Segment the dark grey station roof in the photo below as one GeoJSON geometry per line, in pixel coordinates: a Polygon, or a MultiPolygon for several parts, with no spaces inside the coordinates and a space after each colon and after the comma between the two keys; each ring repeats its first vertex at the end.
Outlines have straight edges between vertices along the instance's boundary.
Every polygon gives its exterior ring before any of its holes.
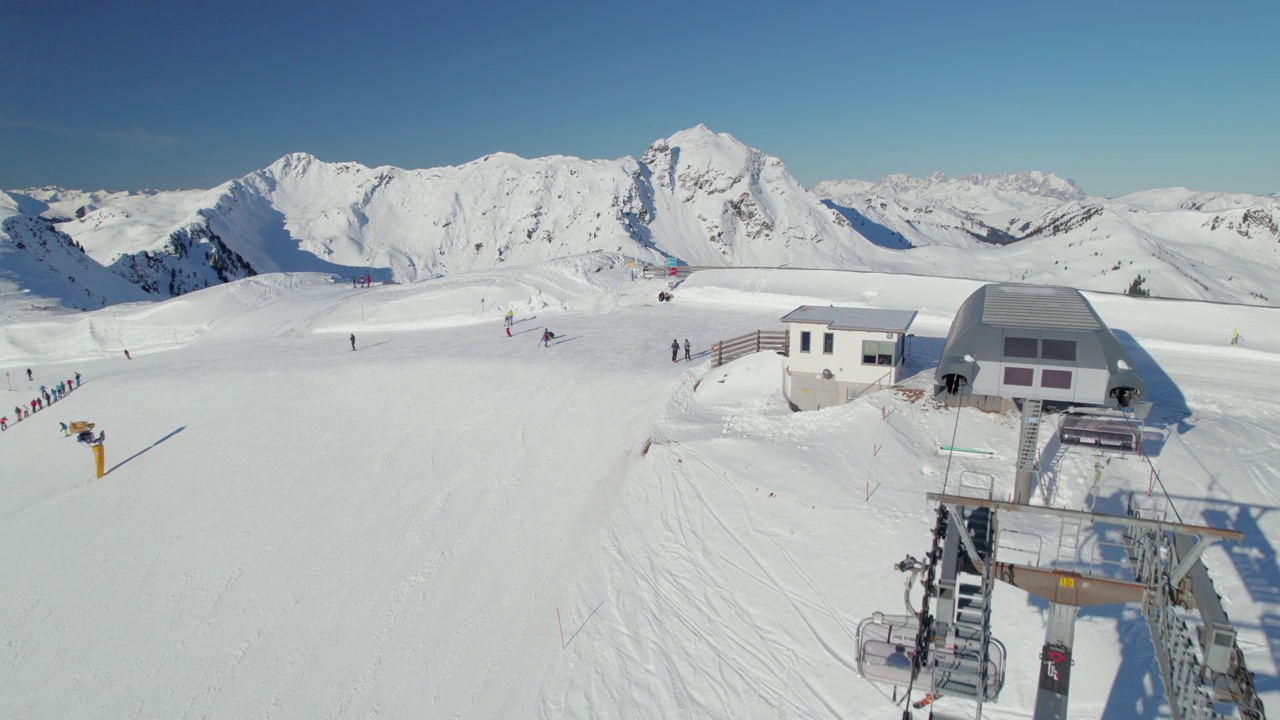
{"type": "Polygon", "coordinates": [[[781,318],[782,322],[790,322],[824,324],[834,330],[856,330],[880,332],[906,332],[918,313],[913,310],[903,310],[825,306],[801,306],[781,318]]]}
{"type": "Polygon", "coordinates": [[[984,292],[981,320],[983,324],[994,326],[1048,327],[1084,331],[1093,331],[1105,328],[1092,308],[1078,290],[1067,287],[1006,284],[990,284],[980,290],[984,292]]]}

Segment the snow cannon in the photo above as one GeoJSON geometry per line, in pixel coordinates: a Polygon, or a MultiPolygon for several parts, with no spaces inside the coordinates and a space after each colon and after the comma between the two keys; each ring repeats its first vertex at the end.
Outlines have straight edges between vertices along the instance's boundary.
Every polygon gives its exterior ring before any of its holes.
{"type": "Polygon", "coordinates": [[[69,424],[69,432],[74,433],[78,442],[89,446],[93,451],[95,462],[96,477],[100,479],[104,476],[105,452],[103,444],[105,439],[105,431],[100,431],[95,439],[93,431],[96,426],[94,423],[83,421],[76,421],[69,424]]]}

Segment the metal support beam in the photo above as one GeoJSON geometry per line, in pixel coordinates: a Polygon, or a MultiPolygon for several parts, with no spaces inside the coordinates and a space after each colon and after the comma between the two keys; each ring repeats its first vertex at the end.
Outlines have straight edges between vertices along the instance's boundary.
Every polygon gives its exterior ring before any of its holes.
{"type": "Polygon", "coordinates": [[[1058,570],[1051,570],[998,562],[994,566],[995,578],[1056,604],[1076,606],[1087,606],[1143,602],[1147,587],[1137,583],[1058,570]]]}
{"type": "Polygon", "coordinates": [[[1196,541],[1194,546],[1182,556],[1179,563],[1172,571],[1170,575],[1170,583],[1173,587],[1177,587],[1190,570],[1194,564],[1198,563],[1202,554],[1209,544],[1213,542],[1216,538],[1205,536],[1196,541]]]}
{"type": "Polygon", "coordinates": [[[1166,531],[1190,535],[1210,536],[1238,542],[1243,539],[1243,532],[1206,526],[1167,522],[1153,519],[1123,516],[1045,506],[1032,506],[1009,502],[939,493],[927,493],[928,501],[949,505],[962,505],[1020,512],[1029,512],[1073,519],[1078,519],[1144,529],[1166,531]]]}

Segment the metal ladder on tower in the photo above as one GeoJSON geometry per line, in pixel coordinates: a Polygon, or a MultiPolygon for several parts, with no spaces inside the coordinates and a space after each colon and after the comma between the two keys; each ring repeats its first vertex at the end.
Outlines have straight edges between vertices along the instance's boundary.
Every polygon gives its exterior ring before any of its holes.
{"type": "Polygon", "coordinates": [[[1084,524],[1083,520],[1076,518],[1062,518],[1060,522],[1057,550],[1055,554],[1055,564],[1060,567],[1075,570],[1079,560],[1079,554],[1080,538],[1084,524]]]}
{"type": "Polygon", "coordinates": [[[934,668],[933,689],[934,695],[971,698],[977,703],[975,718],[981,719],[983,702],[992,694],[989,673],[991,599],[995,581],[993,551],[995,530],[994,515],[989,509],[980,508],[964,516],[962,531],[968,534],[979,556],[961,564],[956,579],[956,612],[948,633],[950,642],[946,653],[937,653],[934,668]]]}
{"type": "Polygon", "coordinates": [[[1142,613],[1150,629],[1170,705],[1171,716],[1177,720],[1224,720],[1225,716],[1215,711],[1213,699],[1199,681],[1201,660],[1195,649],[1196,640],[1193,632],[1179,616],[1167,598],[1168,570],[1166,559],[1169,552],[1168,544],[1162,533],[1126,529],[1124,536],[1128,557],[1135,579],[1151,588],[1144,600],[1142,613]]]}
{"type": "Polygon", "coordinates": [[[1013,502],[1025,504],[1029,502],[1032,488],[1039,471],[1038,453],[1039,437],[1043,402],[1038,399],[1023,399],[1022,404],[1022,418],[1018,443],[1015,486],[1013,502]]]}

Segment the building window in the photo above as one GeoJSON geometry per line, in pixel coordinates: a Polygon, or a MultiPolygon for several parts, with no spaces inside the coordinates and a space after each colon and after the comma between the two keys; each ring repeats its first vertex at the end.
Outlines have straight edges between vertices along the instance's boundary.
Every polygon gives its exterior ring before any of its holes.
{"type": "Polygon", "coordinates": [[[1032,368],[1013,367],[1004,367],[1003,382],[1006,385],[1021,386],[1029,387],[1033,385],[1034,371],[1032,368]]]}
{"type": "Polygon", "coordinates": [[[806,353],[810,352],[811,342],[811,332],[807,331],[802,331],[800,334],[800,352],[806,353]]]}
{"type": "Polygon", "coordinates": [[[1042,359],[1052,361],[1076,363],[1076,341],[1070,340],[1062,340],[1044,339],[1042,342],[1042,359]]]}
{"type": "Polygon", "coordinates": [[[823,333],[823,354],[833,354],[834,350],[834,333],[823,333]]]}
{"type": "Polygon", "coordinates": [[[1070,371],[1043,369],[1041,373],[1041,386],[1047,388],[1070,390],[1071,386],[1073,373],[1070,371]]]}
{"type": "Polygon", "coordinates": [[[864,340],[863,344],[862,365],[893,365],[896,341],[878,341],[864,340]]]}
{"type": "Polygon", "coordinates": [[[1038,339],[1034,338],[1005,337],[1004,342],[1004,356],[1008,357],[1034,359],[1038,358],[1038,339]]]}

